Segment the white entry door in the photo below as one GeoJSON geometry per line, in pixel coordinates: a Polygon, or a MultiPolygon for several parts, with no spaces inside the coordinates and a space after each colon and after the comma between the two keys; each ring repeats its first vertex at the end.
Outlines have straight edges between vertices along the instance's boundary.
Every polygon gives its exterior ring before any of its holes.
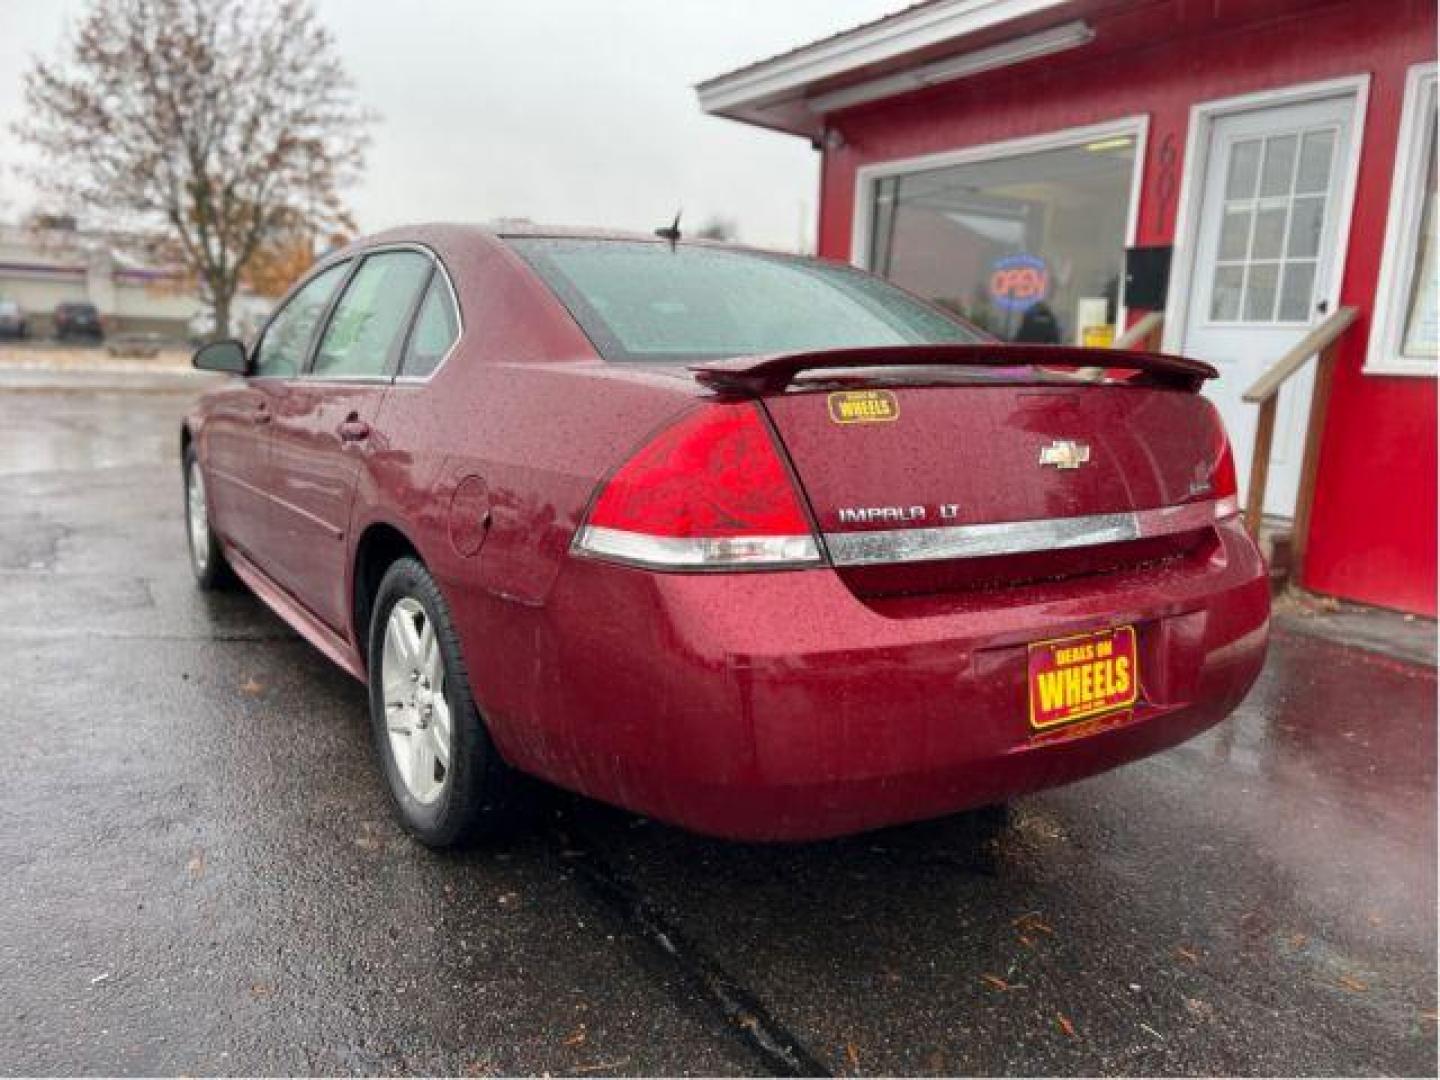
{"type": "MultiPolygon", "coordinates": [[[[1242,500],[1246,497],[1258,409],[1241,398],[1250,385],[1326,314],[1336,283],[1341,216],[1350,210],[1344,193],[1352,145],[1355,96],[1347,93],[1333,98],[1261,107],[1218,116],[1210,123],[1181,352],[1213,363],[1222,373],[1205,390],[1221,412],[1234,447],[1242,500]]],[[[1313,363],[1288,382],[1278,401],[1265,513],[1293,518],[1313,379],[1313,363]]]]}

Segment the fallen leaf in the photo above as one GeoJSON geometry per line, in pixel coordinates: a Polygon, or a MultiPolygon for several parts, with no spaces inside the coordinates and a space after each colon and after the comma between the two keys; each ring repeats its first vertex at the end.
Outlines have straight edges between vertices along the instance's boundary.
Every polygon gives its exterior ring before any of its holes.
{"type": "Polygon", "coordinates": [[[1308,942],[1308,938],[1304,933],[1293,933],[1290,939],[1290,945],[1297,950],[1305,946],[1308,942]]]}
{"type": "Polygon", "coordinates": [[[998,976],[986,973],[981,975],[982,980],[997,990],[1004,991],[1010,989],[1010,984],[998,976]]]}
{"type": "Polygon", "coordinates": [[[1182,946],[1176,947],[1176,954],[1181,958],[1193,963],[1198,962],[1199,957],[1196,953],[1189,949],[1182,946]]]}
{"type": "Polygon", "coordinates": [[[1210,1004],[1200,999],[1186,998],[1185,1003],[1186,1010],[1194,1017],[1204,1020],[1213,1020],[1215,1016],[1215,1010],[1210,1004]]]}
{"type": "Polygon", "coordinates": [[[1034,940],[1022,934],[1019,937],[1019,942],[1028,948],[1034,948],[1034,940]]]}
{"type": "Polygon", "coordinates": [[[1354,992],[1365,992],[1368,988],[1366,983],[1351,976],[1345,975],[1340,975],[1337,981],[1343,987],[1354,992]]]}
{"type": "Polygon", "coordinates": [[[251,997],[257,1000],[262,1000],[273,996],[275,989],[273,985],[262,982],[251,983],[250,990],[251,997]]]}
{"type": "Polygon", "coordinates": [[[852,1070],[858,1071],[860,1068],[860,1062],[857,1046],[852,1042],[846,1043],[846,1056],[852,1070]]]}
{"type": "Polygon", "coordinates": [[[1069,1038],[1073,1039],[1078,1038],[1076,1030],[1073,1024],[1068,1018],[1063,1015],[1057,1015],[1057,1022],[1059,1027],[1069,1038]]]}
{"type": "Polygon", "coordinates": [[[247,678],[240,688],[241,693],[252,697],[260,695],[265,689],[264,684],[258,681],[253,676],[247,678]]]}
{"type": "Polygon", "coordinates": [[[587,1036],[585,1024],[581,1023],[574,1033],[563,1041],[565,1046],[577,1046],[583,1044],[586,1040],[587,1036]]]}
{"type": "Polygon", "coordinates": [[[205,871],[205,854],[203,849],[197,846],[193,848],[191,856],[187,863],[187,870],[192,879],[198,879],[202,877],[205,871]]]}
{"type": "Polygon", "coordinates": [[[1054,929],[1043,920],[1038,913],[1031,912],[1021,916],[1014,920],[1011,924],[1024,934],[1032,932],[1037,932],[1051,935],[1055,933],[1054,929]]]}

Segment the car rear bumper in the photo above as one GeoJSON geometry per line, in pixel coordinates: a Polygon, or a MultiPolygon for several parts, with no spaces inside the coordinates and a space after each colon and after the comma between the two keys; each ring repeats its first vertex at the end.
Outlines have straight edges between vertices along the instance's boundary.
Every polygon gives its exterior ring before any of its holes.
{"type": "Polygon", "coordinates": [[[1223,719],[1248,691],[1264,660],[1269,618],[1268,580],[1261,558],[1236,519],[1219,525],[1205,554],[1133,570],[1007,589],[866,602],[830,570],[737,574],[659,574],[596,563],[574,563],[560,575],[544,617],[511,617],[512,631],[470,663],[497,741],[508,761],[553,782],[704,833],[749,840],[809,840],[950,813],[1070,781],[1175,745],[1223,719]],[[1036,736],[1027,715],[1028,643],[1122,624],[1136,627],[1142,695],[1133,709],[1036,736]]]}

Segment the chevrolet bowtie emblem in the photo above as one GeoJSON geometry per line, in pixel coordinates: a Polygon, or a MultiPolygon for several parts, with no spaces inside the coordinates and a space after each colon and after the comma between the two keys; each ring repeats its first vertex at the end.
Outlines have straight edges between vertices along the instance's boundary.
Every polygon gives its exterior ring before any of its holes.
{"type": "Polygon", "coordinates": [[[1062,470],[1073,470],[1088,462],[1090,458],[1090,449],[1088,444],[1071,440],[1056,440],[1040,449],[1039,465],[1050,465],[1062,470]]]}

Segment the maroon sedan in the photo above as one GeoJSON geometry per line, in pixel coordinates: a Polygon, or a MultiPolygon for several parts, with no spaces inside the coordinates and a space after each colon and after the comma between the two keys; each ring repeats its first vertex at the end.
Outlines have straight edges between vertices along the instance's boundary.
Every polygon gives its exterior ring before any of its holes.
{"type": "Polygon", "coordinates": [[[327,257],[283,302],[251,350],[227,341],[200,350],[196,365],[236,376],[200,400],[181,431],[192,565],[203,588],[236,575],[328,657],[368,684],[375,744],[402,823],[427,845],[448,846],[503,821],[522,773],[704,833],[765,840],[821,838],[996,803],[1168,748],[1221,720],[1243,697],[1263,663],[1270,615],[1266,569],[1238,516],[1232,455],[1214,408],[1197,392],[1214,369],[1179,357],[1001,344],[885,282],[843,265],[723,246],[588,234],[499,235],[463,226],[424,226],[378,236],[327,257]]]}

